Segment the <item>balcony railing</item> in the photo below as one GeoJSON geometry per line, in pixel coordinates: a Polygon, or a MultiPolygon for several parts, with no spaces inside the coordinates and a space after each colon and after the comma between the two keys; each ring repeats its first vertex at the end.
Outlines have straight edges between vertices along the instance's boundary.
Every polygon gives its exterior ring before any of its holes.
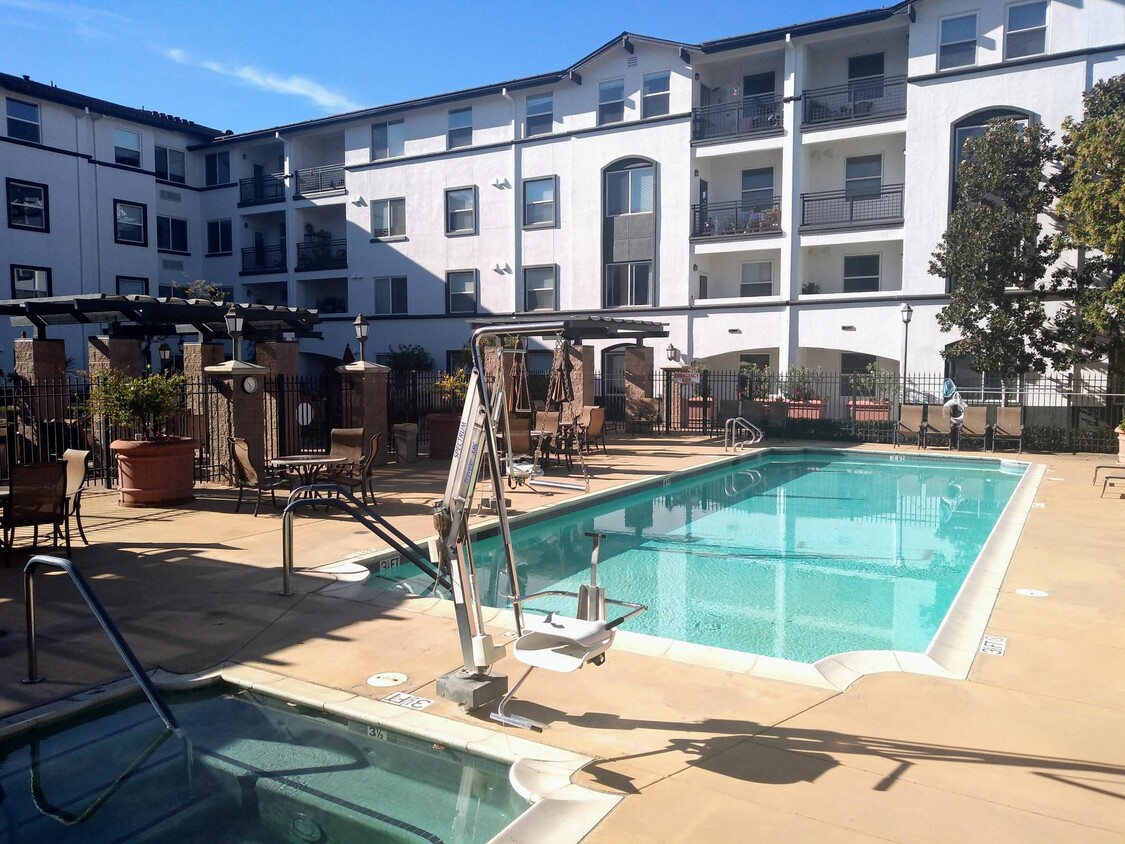
{"type": "Polygon", "coordinates": [[[781,232],[780,217],[781,196],[776,196],[768,203],[726,202],[692,206],[692,237],[731,236],[739,237],[763,234],[775,234],[781,232]]]}
{"type": "Polygon", "coordinates": [[[286,270],[286,257],[284,247],[279,244],[266,246],[242,248],[242,272],[247,273],[257,273],[282,272],[286,270]]]}
{"type": "Polygon", "coordinates": [[[693,110],[692,140],[699,141],[742,136],[766,135],[780,132],[783,127],[782,102],[780,98],[751,98],[735,103],[714,104],[693,110]]]}
{"type": "Polygon", "coordinates": [[[342,191],[345,186],[345,177],[343,163],[310,168],[299,169],[296,174],[296,195],[302,195],[332,191],[342,191]]]}
{"type": "Polygon", "coordinates": [[[297,261],[296,272],[347,268],[347,239],[336,239],[297,244],[297,261]]]}
{"type": "Polygon", "coordinates": [[[891,119],[904,116],[906,112],[906,77],[869,77],[838,86],[805,90],[802,95],[804,127],[812,126],[891,119]]]}
{"type": "Polygon", "coordinates": [[[903,185],[885,185],[876,190],[849,190],[801,194],[802,207],[801,230],[849,228],[903,224],[903,185]]]}
{"type": "Polygon", "coordinates": [[[285,184],[285,175],[279,173],[258,177],[254,177],[240,180],[240,202],[246,204],[253,204],[280,201],[284,198],[285,184]]]}

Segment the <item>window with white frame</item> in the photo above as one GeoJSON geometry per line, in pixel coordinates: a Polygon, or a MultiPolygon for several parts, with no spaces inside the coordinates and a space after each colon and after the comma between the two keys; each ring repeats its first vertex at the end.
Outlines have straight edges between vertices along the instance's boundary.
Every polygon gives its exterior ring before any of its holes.
{"type": "Polygon", "coordinates": [[[405,218],[405,198],[374,200],[371,205],[372,209],[372,232],[374,238],[381,238],[402,237],[406,235],[405,218]]]}
{"type": "Polygon", "coordinates": [[[1007,60],[1046,53],[1047,19],[1048,4],[1046,0],[1041,1],[1008,6],[1004,50],[1007,60]]]}
{"type": "Polygon", "coordinates": [[[8,222],[9,227],[44,232],[49,232],[48,189],[44,184],[21,181],[7,178],[8,222]]]}
{"type": "Polygon", "coordinates": [[[472,107],[460,109],[450,110],[448,116],[447,148],[452,149],[472,145],[472,107]]]}
{"type": "Polygon", "coordinates": [[[606,275],[603,296],[603,307],[609,308],[633,306],[645,306],[653,304],[652,295],[652,261],[640,262],[616,263],[606,265],[606,275]]]}
{"type": "Polygon", "coordinates": [[[523,181],[524,195],[524,227],[552,227],[556,225],[556,201],[555,176],[523,181]]]}
{"type": "Polygon", "coordinates": [[[375,295],[374,314],[381,315],[407,314],[407,278],[403,276],[394,277],[375,277],[374,282],[374,291],[375,295]]]}
{"type": "Polygon", "coordinates": [[[206,251],[208,255],[232,254],[232,222],[229,218],[220,220],[212,220],[207,222],[207,247],[206,251]]]}
{"type": "Polygon", "coordinates": [[[871,155],[848,157],[845,163],[845,196],[850,199],[875,196],[880,195],[882,178],[882,155],[871,155]]]}
{"type": "Polygon", "coordinates": [[[52,296],[51,268],[13,265],[11,268],[12,298],[17,299],[38,298],[52,296]]]}
{"type": "Polygon", "coordinates": [[[663,72],[646,74],[643,78],[642,87],[642,118],[647,118],[669,114],[670,71],[663,72]]]}
{"type": "Polygon", "coordinates": [[[606,172],[606,216],[616,216],[639,213],[652,213],[654,209],[654,197],[655,179],[654,166],[650,164],[620,170],[606,172]]]}
{"type": "Polygon", "coordinates": [[[378,160],[397,157],[404,155],[405,130],[403,119],[379,123],[372,126],[372,145],[371,156],[372,160],[378,160]]]}
{"type": "Polygon", "coordinates": [[[527,113],[526,120],[526,135],[531,136],[553,132],[553,94],[549,92],[545,94],[527,96],[526,104],[527,113]]]}
{"type": "Polygon", "coordinates": [[[552,265],[539,267],[525,267],[524,272],[524,310],[529,311],[553,311],[558,309],[557,292],[557,274],[556,267],[552,265]]]}
{"type": "Polygon", "coordinates": [[[598,126],[624,121],[624,78],[618,78],[599,82],[598,126]]]}
{"type": "Polygon", "coordinates": [[[116,164],[137,168],[141,168],[141,137],[138,132],[117,128],[114,132],[114,159],[116,164]]]}
{"type": "Polygon", "coordinates": [[[39,104],[25,102],[17,99],[6,98],[7,136],[11,138],[36,143],[41,143],[40,120],[39,104]]]}
{"type": "Polygon", "coordinates": [[[155,173],[157,178],[181,184],[186,184],[186,164],[185,153],[181,150],[173,149],[157,145],[155,149],[155,173]]]}
{"type": "Polygon", "coordinates": [[[116,291],[118,295],[147,295],[148,287],[148,278],[117,275],[116,278],[116,291]]]}
{"type": "Polygon", "coordinates": [[[228,150],[220,152],[205,154],[205,186],[212,186],[231,183],[230,155],[228,150]]]}
{"type": "Polygon", "coordinates": [[[447,272],[447,313],[452,314],[472,314],[477,312],[477,274],[475,270],[459,270],[447,272]]]}
{"type": "Polygon", "coordinates": [[[114,200],[114,234],[115,242],[124,244],[148,246],[147,233],[147,206],[140,203],[133,203],[120,200],[114,200]]]}
{"type": "Polygon", "coordinates": [[[974,13],[943,19],[940,25],[940,39],[938,57],[938,69],[942,70],[976,64],[977,34],[977,15],[974,13]]]}
{"type": "Polygon", "coordinates": [[[753,262],[743,262],[741,266],[740,297],[769,296],[773,294],[772,261],[755,261],[753,262]]]}
{"type": "Polygon", "coordinates": [[[475,187],[449,189],[445,192],[446,202],[446,234],[474,234],[476,230],[476,191],[475,187]]]}
{"type": "Polygon", "coordinates": [[[158,215],[156,219],[157,229],[157,250],[185,253],[188,251],[187,232],[187,220],[158,215]]]}
{"type": "Polygon", "coordinates": [[[871,254],[869,255],[852,255],[844,257],[843,293],[869,292],[879,291],[880,272],[880,254],[871,254]]]}

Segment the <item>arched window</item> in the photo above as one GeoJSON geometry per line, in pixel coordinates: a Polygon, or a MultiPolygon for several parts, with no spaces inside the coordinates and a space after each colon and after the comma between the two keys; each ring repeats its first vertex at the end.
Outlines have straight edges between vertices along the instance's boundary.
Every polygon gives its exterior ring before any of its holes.
{"type": "Polygon", "coordinates": [[[1009,119],[1024,127],[1028,125],[1031,117],[1029,112],[1007,107],[996,107],[975,112],[954,123],[952,129],[951,181],[950,210],[955,206],[958,192],[958,177],[960,166],[965,160],[964,145],[969,139],[981,136],[986,132],[988,122],[995,119],[1009,119]]]}
{"type": "Polygon", "coordinates": [[[655,250],[655,223],[658,206],[656,166],[653,161],[642,158],[626,158],[613,163],[604,170],[603,213],[603,282],[602,307],[609,308],[652,306],[655,301],[654,254],[655,250]]]}

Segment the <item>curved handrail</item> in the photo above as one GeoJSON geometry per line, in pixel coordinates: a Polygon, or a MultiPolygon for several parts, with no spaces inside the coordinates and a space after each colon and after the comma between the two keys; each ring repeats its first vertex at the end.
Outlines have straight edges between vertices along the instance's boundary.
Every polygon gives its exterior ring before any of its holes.
{"type": "Polygon", "coordinates": [[[726,421],[724,428],[724,451],[735,450],[741,450],[750,445],[754,445],[764,440],[764,432],[757,426],[742,417],[734,417],[726,421]],[[744,440],[737,440],[737,434],[740,430],[749,433],[750,437],[744,440]]]}

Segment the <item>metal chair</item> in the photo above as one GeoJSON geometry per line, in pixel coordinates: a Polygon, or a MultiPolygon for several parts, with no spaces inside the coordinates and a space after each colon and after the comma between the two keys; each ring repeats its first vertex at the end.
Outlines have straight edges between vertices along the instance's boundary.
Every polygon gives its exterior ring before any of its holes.
{"type": "Polygon", "coordinates": [[[53,548],[57,548],[60,528],[64,534],[67,558],[71,555],[69,524],[66,514],[67,464],[64,460],[45,463],[16,465],[11,466],[8,498],[4,501],[1,521],[4,546],[5,565],[10,567],[10,552],[15,539],[15,529],[19,527],[34,527],[32,546],[38,546],[39,526],[52,526],[53,548]]]}
{"type": "Polygon", "coordinates": [[[637,401],[635,406],[632,410],[631,420],[634,434],[647,426],[650,433],[655,433],[655,429],[660,421],[660,403],[658,399],[653,397],[642,397],[637,401]]]}
{"type": "Polygon", "coordinates": [[[330,433],[330,447],[328,456],[334,458],[343,458],[347,461],[338,471],[356,471],[364,459],[364,428],[333,428],[330,433]]]}
{"type": "Polygon", "coordinates": [[[349,488],[354,493],[358,488],[364,502],[368,503],[370,496],[372,505],[377,504],[374,498],[371,473],[378,455],[382,436],[382,431],[373,435],[370,440],[367,451],[358,465],[351,467],[346,467],[331,473],[326,478],[327,482],[339,484],[349,488]]]}
{"type": "Polygon", "coordinates": [[[929,448],[931,435],[940,438],[945,437],[946,448],[952,449],[953,429],[951,418],[946,416],[943,409],[935,405],[928,408],[926,420],[923,427],[922,448],[929,448]]]}
{"type": "Polygon", "coordinates": [[[1018,453],[1022,453],[1023,422],[1022,417],[1022,407],[998,407],[997,412],[997,417],[992,427],[992,451],[995,452],[997,440],[1016,441],[1018,448],[1018,453]]]}
{"type": "Polygon", "coordinates": [[[62,456],[66,464],[66,473],[65,514],[68,519],[73,516],[81,538],[84,544],[89,544],[81,522],[81,497],[86,485],[87,475],[87,462],[91,452],[87,450],[67,449],[62,456]]]}
{"type": "Polygon", "coordinates": [[[606,451],[604,431],[605,417],[605,408],[594,406],[583,406],[577,425],[581,442],[580,446],[584,452],[589,453],[592,442],[596,447],[600,441],[602,452],[606,451]]]}
{"type": "Polygon", "coordinates": [[[893,447],[897,448],[900,442],[905,439],[913,439],[915,443],[922,447],[923,441],[923,425],[922,418],[924,405],[918,405],[902,404],[900,408],[899,418],[894,433],[893,447]]]}
{"type": "Polygon", "coordinates": [[[253,516],[258,515],[263,490],[269,491],[272,504],[276,510],[277,504],[275,492],[277,488],[291,484],[293,479],[288,475],[283,474],[261,473],[253,466],[249,453],[248,445],[245,439],[230,437],[229,444],[234,479],[239,491],[235,512],[239,512],[241,506],[244,490],[248,488],[255,490],[257,494],[253,516]]]}
{"type": "Polygon", "coordinates": [[[986,435],[988,430],[986,419],[987,408],[982,406],[971,406],[965,408],[962,423],[958,432],[958,449],[962,450],[966,440],[974,440],[979,439],[981,443],[981,450],[984,451],[986,435]]]}

